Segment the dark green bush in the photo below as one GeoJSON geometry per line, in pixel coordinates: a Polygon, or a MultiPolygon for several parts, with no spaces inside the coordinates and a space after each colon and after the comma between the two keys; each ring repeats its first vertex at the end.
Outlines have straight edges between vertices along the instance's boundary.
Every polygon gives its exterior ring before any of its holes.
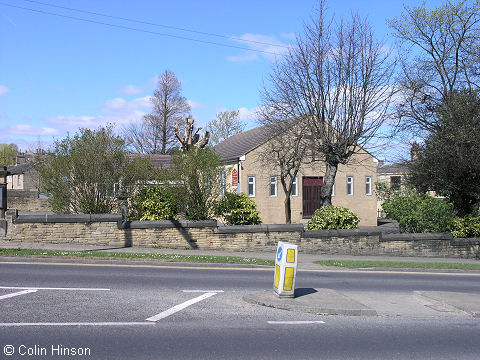
{"type": "Polygon", "coordinates": [[[177,215],[177,206],[178,208],[177,198],[172,194],[171,190],[160,185],[144,187],[136,197],[134,201],[134,208],[135,218],[142,220],[175,220],[177,215]]]}
{"type": "Polygon", "coordinates": [[[401,231],[416,233],[429,232],[449,232],[453,218],[453,208],[452,204],[444,200],[436,199],[427,195],[415,195],[394,198],[390,200],[385,201],[382,206],[387,216],[392,219],[398,221],[401,231]]]}
{"type": "Polygon", "coordinates": [[[333,229],[353,229],[358,227],[359,217],[354,213],[350,210],[346,208],[338,206],[326,206],[316,210],[314,214],[307,224],[307,230],[333,229]]]}
{"type": "Polygon", "coordinates": [[[475,215],[471,214],[463,218],[457,218],[453,219],[451,226],[451,232],[453,236],[457,238],[480,237],[480,215],[475,215]]]}
{"type": "Polygon", "coordinates": [[[215,206],[215,215],[223,218],[228,225],[253,225],[263,223],[256,208],[256,203],[244,193],[226,193],[225,196],[218,200],[215,206]]]}

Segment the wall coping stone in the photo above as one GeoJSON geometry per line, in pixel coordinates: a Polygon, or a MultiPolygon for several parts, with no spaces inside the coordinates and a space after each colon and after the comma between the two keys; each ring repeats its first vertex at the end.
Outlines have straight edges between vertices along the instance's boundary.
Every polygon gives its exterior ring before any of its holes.
{"type": "Polygon", "coordinates": [[[218,233],[223,234],[250,233],[255,233],[268,232],[268,226],[263,224],[261,225],[247,225],[219,226],[217,230],[218,230],[218,233]]]}
{"type": "Polygon", "coordinates": [[[480,238],[454,238],[451,242],[452,245],[479,245],[480,247],[480,238]]]}
{"type": "Polygon", "coordinates": [[[450,233],[401,233],[397,234],[382,234],[380,238],[380,242],[393,241],[411,241],[434,240],[453,240],[453,235],[450,233]]]}
{"type": "Polygon", "coordinates": [[[316,230],[307,230],[301,235],[305,238],[315,238],[336,237],[341,237],[364,236],[372,236],[379,235],[383,232],[377,227],[363,227],[365,228],[352,229],[348,229],[316,230]]]}
{"type": "Polygon", "coordinates": [[[103,222],[117,222],[122,220],[122,216],[119,214],[47,214],[35,215],[18,215],[17,217],[13,217],[12,221],[14,224],[31,223],[80,223],[103,222]]]}
{"type": "Polygon", "coordinates": [[[270,232],[297,232],[302,233],[304,230],[304,224],[261,224],[259,225],[248,225],[218,226],[218,233],[223,234],[251,233],[270,232]]]}
{"type": "Polygon", "coordinates": [[[119,223],[119,228],[128,229],[150,229],[179,228],[214,228],[218,226],[217,220],[202,220],[198,221],[188,220],[158,220],[156,221],[127,221],[119,223]]]}

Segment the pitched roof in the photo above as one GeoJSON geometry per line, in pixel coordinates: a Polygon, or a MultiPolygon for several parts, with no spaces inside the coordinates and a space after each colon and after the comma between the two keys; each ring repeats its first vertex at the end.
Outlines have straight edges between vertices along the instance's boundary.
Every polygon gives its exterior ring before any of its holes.
{"type": "Polygon", "coordinates": [[[403,163],[398,163],[394,164],[384,165],[377,168],[377,174],[405,174],[409,172],[409,168],[410,162],[401,162],[403,163]]]}
{"type": "Polygon", "coordinates": [[[238,133],[228,138],[214,147],[215,151],[222,161],[232,161],[248,153],[264,143],[272,137],[272,131],[266,126],[262,126],[250,130],[238,133]]]}
{"type": "Polygon", "coordinates": [[[148,158],[156,169],[164,168],[169,169],[170,165],[171,155],[165,154],[128,154],[127,156],[130,161],[134,160],[136,158],[141,158],[143,159],[148,158]]]}
{"type": "Polygon", "coordinates": [[[7,170],[10,174],[11,175],[23,174],[27,172],[31,168],[30,164],[26,163],[23,164],[7,166],[7,170]]]}

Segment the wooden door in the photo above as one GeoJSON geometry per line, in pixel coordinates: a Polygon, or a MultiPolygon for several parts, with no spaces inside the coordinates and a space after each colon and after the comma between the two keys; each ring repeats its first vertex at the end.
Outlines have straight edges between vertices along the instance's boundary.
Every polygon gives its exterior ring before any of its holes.
{"type": "Polygon", "coordinates": [[[303,201],[303,218],[311,218],[314,213],[316,209],[320,208],[321,204],[321,188],[323,184],[323,177],[303,177],[302,185],[303,201]]]}

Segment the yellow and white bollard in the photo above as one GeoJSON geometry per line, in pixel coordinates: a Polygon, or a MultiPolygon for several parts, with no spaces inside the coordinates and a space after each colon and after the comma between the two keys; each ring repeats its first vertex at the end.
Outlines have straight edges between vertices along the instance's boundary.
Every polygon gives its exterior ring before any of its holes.
{"type": "Polygon", "coordinates": [[[292,244],[285,242],[278,242],[275,264],[274,291],[280,297],[294,297],[295,285],[295,279],[297,264],[297,245],[292,244]]]}

